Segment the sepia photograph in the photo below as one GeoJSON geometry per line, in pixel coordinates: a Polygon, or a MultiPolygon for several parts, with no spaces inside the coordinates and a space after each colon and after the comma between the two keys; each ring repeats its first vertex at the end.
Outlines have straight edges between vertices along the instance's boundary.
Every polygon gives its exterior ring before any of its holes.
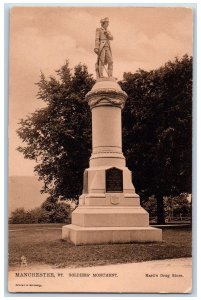
{"type": "Polygon", "coordinates": [[[83,6],[14,6],[9,9],[9,55],[8,186],[8,293],[132,293],[191,294],[193,289],[192,246],[192,208],[194,204],[192,194],[192,169],[193,45],[193,24],[194,8],[190,6],[83,6]]]}

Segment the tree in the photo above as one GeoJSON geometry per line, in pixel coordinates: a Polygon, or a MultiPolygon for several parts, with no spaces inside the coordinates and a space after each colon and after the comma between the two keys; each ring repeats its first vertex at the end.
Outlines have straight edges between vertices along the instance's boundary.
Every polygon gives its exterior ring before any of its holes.
{"type": "Polygon", "coordinates": [[[156,214],[157,210],[156,200],[154,196],[149,197],[146,201],[144,201],[142,199],[141,203],[142,207],[149,213],[149,218],[154,218],[154,219],[156,218],[156,214]]]}
{"type": "Polygon", "coordinates": [[[166,198],[164,202],[164,203],[166,214],[170,220],[173,217],[180,217],[178,218],[186,217],[191,218],[191,204],[188,200],[187,198],[188,194],[184,193],[183,193],[178,196],[166,198]]]}
{"type": "MultiPolygon", "coordinates": [[[[186,193],[181,193],[180,195],[172,197],[164,197],[164,202],[163,200],[165,217],[166,218],[168,222],[174,222],[175,218],[180,220],[181,222],[184,218],[188,218],[186,219],[191,220],[191,203],[188,199],[188,194],[186,193]]],[[[148,213],[150,218],[154,218],[154,220],[156,216],[157,206],[156,200],[154,196],[150,196],[147,201],[142,201],[141,204],[148,213]]]]}
{"type": "Polygon", "coordinates": [[[34,170],[38,175],[40,180],[43,180],[44,184],[41,193],[48,193],[53,199],[66,199],[68,198],[77,199],[82,191],[82,181],[84,169],[88,166],[89,157],[91,152],[91,114],[88,105],[84,100],[86,93],[90,90],[94,83],[92,76],[88,74],[87,67],[80,64],[74,68],[74,75],[67,62],[60,69],[56,71],[56,77],[50,76],[47,80],[42,72],[40,80],[37,84],[38,88],[38,98],[47,105],[43,108],[36,111],[25,119],[21,119],[20,124],[21,127],[16,132],[25,144],[17,149],[23,153],[24,157],[30,159],[34,159],[37,163],[34,170]]]}
{"type": "Polygon", "coordinates": [[[173,196],[178,195],[182,192],[191,193],[192,155],[192,58],[185,55],[180,59],[176,58],[173,62],[167,62],[163,67],[148,72],[141,70],[133,74],[129,73],[124,73],[124,81],[120,83],[122,87],[127,93],[129,97],[123,115],[123,150],[127,159],[127,165],[133,172],[133,180],[137,191],[143,200],[147,200],[149,196],[155,195],[157,202],[157,222],[162,225],[165,221],[163,199],[164,196],[173,196]]]}
{"type": "MultiPolygon", "coordinates": [[[[71,208],[69,204],[68,204],[64,201],[55,201],[55,198],[54,198],[50,196],[41,206],[41,210],[46,212],[46,213],[48,216],[48,222],[51,223],[66,223],[71,216],[71,208]]],[[[40,220],[39,221],[40,223],[40,220]]]]}

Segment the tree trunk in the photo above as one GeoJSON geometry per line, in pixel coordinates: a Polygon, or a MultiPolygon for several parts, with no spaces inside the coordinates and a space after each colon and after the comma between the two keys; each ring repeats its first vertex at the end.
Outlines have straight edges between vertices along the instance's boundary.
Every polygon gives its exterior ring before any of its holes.
{"type": "Polygon", "coordinates": [[[157,196],[156,194],[157,204],[157,224],[165,224],[164,206],[163,201],[163,195],[158,194],[157,196]]]}

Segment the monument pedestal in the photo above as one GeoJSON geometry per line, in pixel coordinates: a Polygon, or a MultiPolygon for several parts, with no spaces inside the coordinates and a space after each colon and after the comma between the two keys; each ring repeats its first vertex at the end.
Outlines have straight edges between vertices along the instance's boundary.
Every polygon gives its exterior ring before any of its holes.
{"type": "Polygon", "coordinates": [[[67,225],[63,227],[62,232],[62,238],[67,240],[71,242],[76,245],[95,244],[101,244],[120,243],[143,242],[148,242],[161,241],[162,237],[162,234],[158,232],[160,230],[155,228],[149,227],[83,227],[71,224],[72,225],[67,225]]]}
{"type": "Polygon", "coordinates": [[[130,170],[125,166],[125,158],[122,151],[121,111],[125,103],[127,96],[113,78],[100,78],[86,96],[92,112],[92,153],[89,168],[85,170],[84,175],[83,193],[79,199],[79,205],[72,214],[72,225],[67,225],[62,227],[62,239],[72,241],[75,245],[88,244],[120,243],[133,242],[162,241],[162,230],[154,228],[149,226],[149,215],[140,205],[139,196],[135,193],[135,189],[132,183],[132,178],[130,170]]]}

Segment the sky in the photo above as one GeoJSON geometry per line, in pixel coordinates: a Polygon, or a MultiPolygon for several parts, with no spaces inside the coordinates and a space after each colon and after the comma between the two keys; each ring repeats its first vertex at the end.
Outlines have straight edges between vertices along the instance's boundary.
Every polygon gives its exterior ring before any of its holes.
{"type": "Polygon", "coordinates": [[[121,80],[124,72],[134,72],[140,68],[146,70],[156,69],[169,60],[173,60],[176,56],[180,57],[186,54],[192,55],[193,35],[192,10],[188,8],[162,7],[98,7],[45,7],[15,7],[10,10],[9,69],[9,175],[34,175],[33,170],[35,162],[24,159],[22,154],[15,149],[21,145],[21,140],[16,136],[19,120],[45,105],[36,97],[37,89],[35,83],[39,81],[40,71],[44,72],[46,76],[54,75],[55,71],[68,60],[72,68],[80,62],[87,65],[90,73],[95,76],[95,68],[96,56],[94,52],[95,29],[100,26],[100,19],[106,17],[110,18],[109,30],[115,38],[111,43],[114,65],[113,76],[121,80]]]}

